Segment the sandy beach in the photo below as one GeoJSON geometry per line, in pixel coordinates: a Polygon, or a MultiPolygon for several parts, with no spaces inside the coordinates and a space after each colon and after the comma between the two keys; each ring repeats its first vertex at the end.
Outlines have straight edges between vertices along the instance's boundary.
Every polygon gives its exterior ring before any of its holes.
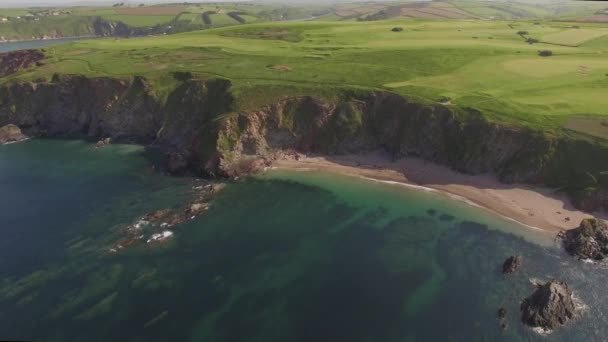
{"type": "Polygon", "coordinates": [[[300,156],[297,160],[293,158],[285,158],[274,161],[273,166],[280,169],[309,169],[357,176],[376,180],[396,182],[421,186],[437,190],[446,195],[457,196],[473,204],[516,221],[524,225],[556,233],[562,230],[576,228],[582,219],[592,215],[575,209],[565,195],[556,193],[550,189],[520,184],[502,184],[492,174],[472,175],[462,174],[444,166],[428,162],[418,158],[404,158],[394,161],[385,153],[379,151],[365,154],[320,157],[300,156]]]}

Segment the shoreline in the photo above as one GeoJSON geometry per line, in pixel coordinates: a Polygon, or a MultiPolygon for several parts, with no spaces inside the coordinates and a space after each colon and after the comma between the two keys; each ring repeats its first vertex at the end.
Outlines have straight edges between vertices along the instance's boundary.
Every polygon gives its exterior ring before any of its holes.
{"type": "MultiPolygon", "coordinates": [[[[498,181],[494,176],[489,174],[473,175],[462,174],[447,167],[417,158],[407,157],[393,161],[386,152],[377,151],[364,154],[325,157],[303,156],[297,159],[289,158],[276,159],[273,163],[273,169],[314,170],[359,177],[363,179],[395,185],[405,186],[416,191],[425,191],[440,194],[485,210],[530,229],[556,234],[560,231],[578,227],[582,219],[594,216],[574,208],[565,195],[556,193],[549,189],[520,184],[505,184],[498,181]]],[[[606,219],[605,215],[599,215],[600,218],[606,219]]]]}
{"type": "Polygon", "coordinates": [[[94,35],[90,36],[71,36],[67,37],[49,38],[30,39],[20,40],[4,40],[0,41],[0,45],[3,44],[19,43],[38,42],[52,41],[63,40],[84,40],[89,39],[104,38],[97,36],[94,35]]]}

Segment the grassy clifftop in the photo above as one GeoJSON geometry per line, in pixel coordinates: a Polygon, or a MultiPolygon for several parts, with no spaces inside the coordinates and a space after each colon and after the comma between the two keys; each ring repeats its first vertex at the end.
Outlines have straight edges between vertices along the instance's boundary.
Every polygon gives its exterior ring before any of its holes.
{"type": "Polygon", "coordinates": [[[608,104],[608,25],[554,22],[538,23],[523,21],[516,22],[400,20],[373,22],[316,22],[255,24],[167,36],[136,39],[108,39],[78,42],[49,49],[43,66],[15,75],[11,79],[50,78],[54,73],[117,77],[139,75],[158,80],[175,71],[191,72],[202,77],[221,77],[231,80],[240,105],[246,110],[285,95],[331,95],[334,89],[361,89],[391,91],[420,102],[443,102],[447,105],[479,110],[492,121],[536,128],[557,133],[583,134],[592,139],[608,136],[607,112],[608,104]],[[552,50],[553,56],[540,57],[538,50],[552,50]],[[526,43],[528,37],[540,42],[534,44],[526,43]],[[402,32],[392,32],[393,27],[402,27],[402,32]]]}

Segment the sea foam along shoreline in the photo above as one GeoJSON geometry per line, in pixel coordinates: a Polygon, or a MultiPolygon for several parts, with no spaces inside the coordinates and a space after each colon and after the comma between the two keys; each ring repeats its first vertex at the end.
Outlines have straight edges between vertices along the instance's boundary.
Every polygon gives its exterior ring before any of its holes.
{"type": "Polygon", "coordinates": [[[276,160],[273,165],[277,169],[308,170],[317,170],[361,177],[370,180],[397,185],[402,185],[415,190],[436,192],[487,210],[530,229],[554,233],[564,230],[576,228],[582,219],[593,215],[575,209],[565,196],[548,189],[519,184],[502,184],[492,174],[468,175],[460,173],[443,166],[424,161],[418,158],[404,158],[394,161],[384,152],[377,151],[364,154],[347,155],[328,157],[302,157],[297,160],[292,158],[276,160]]]}

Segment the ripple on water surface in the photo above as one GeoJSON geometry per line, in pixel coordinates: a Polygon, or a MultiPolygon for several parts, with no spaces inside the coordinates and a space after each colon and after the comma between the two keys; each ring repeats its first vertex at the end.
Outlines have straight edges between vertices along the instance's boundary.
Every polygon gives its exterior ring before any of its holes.
{"type": "Polygon", "coordinates": [[[223,341],[321,341],[540,340],[544,338],[519,324],[519,301],[533,291],[529,278],[548,279],[554,276],[569,283],[588,307],[584,317],[551,334],[551,340],[601,341],[608,331],[608,323],[602,312],[608,307],[603,288],[606,270],[565,257],[547,238],[460,202],[432,194],[347,177],[310,172],[273,172],[227,185],[206,214],[175,229],[174,239],[167,244],[108,255],[104,249],[117,229],[150,210],[181,206],[187,199],[192,180],[160,176],[151,170],[139,147],[117,145],[95,151],[82,142],[32,140],[22,144],[0,147],[0,216],[7,219],[0,229],[5,238],[0,243],[0,330],[3,338],[53,341],[117,339],[123,341],[160,340],[223,341]],[[500,273],[501,262],[512,253],[524,255],[524,268],[507,278],[500,273]],[[506,307],[508,329],[501,333],[496,315],[498,307],[506,307]]]}

